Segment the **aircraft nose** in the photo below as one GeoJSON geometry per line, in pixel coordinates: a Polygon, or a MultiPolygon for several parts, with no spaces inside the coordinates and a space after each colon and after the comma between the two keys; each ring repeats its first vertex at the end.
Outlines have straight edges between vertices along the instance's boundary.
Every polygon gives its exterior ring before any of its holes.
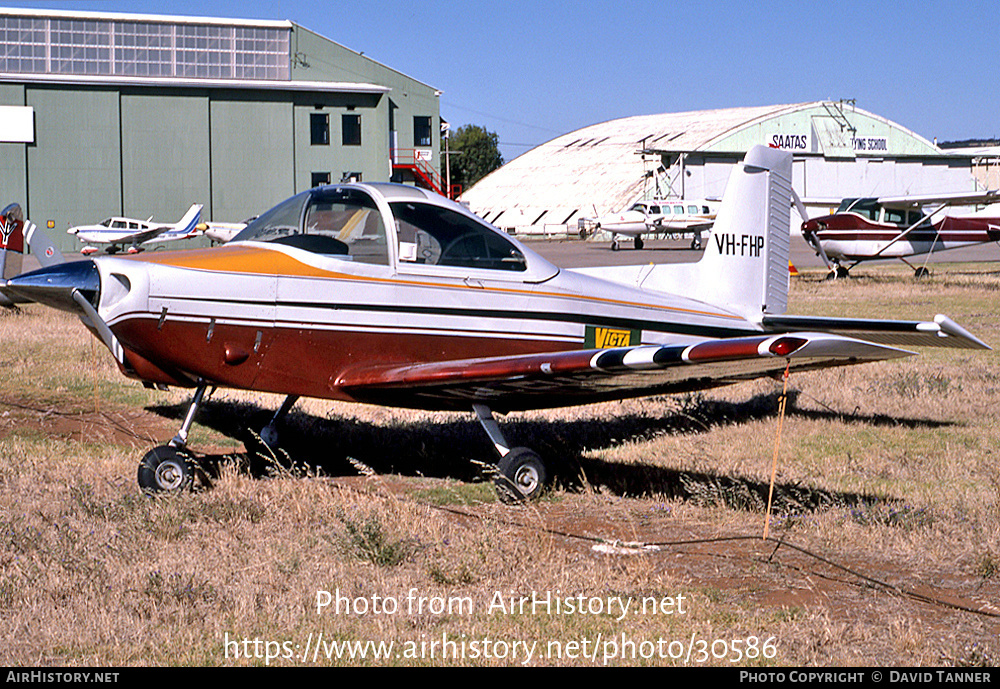
{"type": "Polygon", "coordinates": [[[100,275],[94,260],[82,260],[64,263],[39,269],[10,279],[5,284],[4,291],[30,301],[41,303],[54,308],[79,313],[81,309],[74,294],[78,293],[92,305],[96,306],[100,291],[100,275]]]}

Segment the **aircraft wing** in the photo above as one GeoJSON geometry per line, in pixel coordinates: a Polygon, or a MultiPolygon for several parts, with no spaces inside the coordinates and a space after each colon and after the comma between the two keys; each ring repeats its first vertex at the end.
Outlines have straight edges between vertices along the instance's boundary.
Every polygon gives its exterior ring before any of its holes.
{"type": "Polygon", "coordinates": [[[949,347],[954,348],[991,350],[989,346],[946,316],[938,314],[933,321],[912,321],[791,316],[763,316],[762,325],[766,328],[774,331],[805,330],[832,333],[876,343],[893,346],[949,347]]]}
{"type": "Polygon", "coordinates": [[[150,240],[169,230],[173,226],[167,225],[155,227],[134,233],[123,234],[112,239],[108,239],[98,240],[102,243],[118,245],[140,244],[150,240]]]}
{"type": "Polygon", "coordinates": [[[614,399],[701,390],[765,376],[780,375],[788,365],[793,370],[824,368],[906,356],[913,352],[833,334],[798,332],[785,334],[711,340],[696,344],[648,345],[609,349],[593,349],[391,366],[359,367],[330,382],[358,401],[418,408],[468,410],[472,403],[485,403],[498,412],[564,406],[614,399]]]}
{"type": "Polygon", "coordinates": [[[975,192],[960,192],[945,194],[917,195],[892,197],[879,197],[876,202],[887,208],[902,209],[915,209],[927,205],[935,205],[939,204],[951,206],[984,205],[1000,202],[1000,191],[996,190],[975,192]]]}

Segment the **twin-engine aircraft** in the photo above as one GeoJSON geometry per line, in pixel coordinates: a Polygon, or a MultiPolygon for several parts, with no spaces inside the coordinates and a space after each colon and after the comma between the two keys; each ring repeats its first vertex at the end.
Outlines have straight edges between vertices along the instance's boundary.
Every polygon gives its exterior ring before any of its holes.
{"type": "Polygon", "coordinates": [[[946,215],[942,212],[951,206],[986,205],[1000,201],[1000,192],[994,191],[923,196],[844,199],[835,213],[825,217],[809,219],[802,224],[802,235],[825,262],[830,271],[829,278],[847,277],[851,268],[864,261],[895,258],[913,268],[917,278],[930,274],[926,266],[914,266],[906,258],[977,244],[1000,241],[1000,213],[958,216],[946,215]]]}
{"type": "Polygon", "coordinates": [[[94,244],[107,244],[106,253],[113,254],[125,249],[130,253],[136,253],[142,250],[146,244],[190,238],[200,233],[198,227],[203,206],[199,204],[193,204],[179,222],[170,224],[153,223],[151,218],[144,221],[130,218],[111,217],[95,225],[87,225],[72,227],[66,231],[86,243],[81,252],[87,256],[100,250],[94,244]]]}
{"type": "Polygon", "coordinates": [[[708,203],[677,200],[638,201],[626,210],[602,216],[594,220],[581,220],[581,231],[585,233],[587,224],[594,231],[601,229],[611,234],[612,240],[611,248],[614,252],[620,249],[618,235],[633,238],[634,249],[641,250],[644,246],[643,235],[654,232],[666,232],[683,236],[687,234],[692,235],[691,249],[696,251],[702,247],[702,233],[712,228],[715,215],[708,203]]]}
{"type": "Polygon", "coordinates": [[[710,240],[699,263],[567,270],[559,268],[457,204],[415,187],[385,184],[343,184],[306,190],[263,214],[227,244],[211,248],[94,258],[42,269],[8,280],[2,292],[80,314],[87,326],[107,345],[124,373],[151,386],[186,386],[196,391],[176,438],[148,452],[139,464],[138,481],[146,492],[180,490],[192,483],[192,455],[187,446],[188,431],[209,385],[282,393],[287,399],[260,435],[271,445],[281,417],[303,396],[431,410],[463,410],[474,413],[496,448],[500,497],[512,500],[535,498],[547,484],[551,466],[533,450],[509,443],[492,414],[706,389],[794,370],[840,366],[910,355],[898,346],[989,347],[943,315],[925,322],[787,316],[791,154],[757,146],[734,169],[710,240]]]}

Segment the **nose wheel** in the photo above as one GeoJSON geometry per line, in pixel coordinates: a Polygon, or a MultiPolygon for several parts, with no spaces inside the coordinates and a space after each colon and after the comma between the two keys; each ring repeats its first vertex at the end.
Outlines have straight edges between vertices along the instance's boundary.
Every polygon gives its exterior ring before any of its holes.
{"type": "Polygon", "coordinates": [[[208,385],[203,381],[199,383],[178,433],[168,444],[154,448],[145,454],[138,466],[137,477],[138,483],[143,492],[149,495],[164,493],[179,493],[192,487],[194,474],[193,459],[186,446],[188,435],[198,409],[202,402],[208,385]]]}

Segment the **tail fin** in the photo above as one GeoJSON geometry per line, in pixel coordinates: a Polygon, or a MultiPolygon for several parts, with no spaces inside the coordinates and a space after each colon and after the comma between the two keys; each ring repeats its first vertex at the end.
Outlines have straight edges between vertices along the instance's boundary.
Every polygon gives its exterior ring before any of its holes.
{"type": "Polygon", "coordinates": [[[3,209],[0,213],[0,281],[4,281],[20,274],[22,270],[22,261],[24,250],[24,222],[23,213],[19,204],[13,203],[3,209]]]}
{"type": "Polygon", "coordinates": [[[759,318],[763,313],[780,314],[786,311],[789,274],[791,183],[792,158],[790,153],[758,146],[748,152],[743,163],[737,166],[731,174],[723,200],[702,259],[697,264],[700,276],[697,299],[720,306],[726,306],[749,318],[759,318]]]}
{"type": "MultiPolygon", "coordinates": [[[[20,275],[23,269],[23,257],[25,246],[29,247],[38,260],[41,266],[46,267],[65,261],[63,255],[46,234],[29,221],[25,221],[21,207],[16,203],[11,203],[0,212],[0,289],[10,279],[20,275]]],[[[0,292],[0,307],[10,307],[24,300],[0,292]]]]}
{"type": "Polygon", "coordinates": [[[743,162],[733,169],[715,222],[702,257],[698,263],[576,269],[579,272],[640,287],[649,290],[681,295],[718,307],[751,320],[760,320],[764,314],[779,315],[786,311],[789,276],[788,266],[790,238],[791,177],[792,159],[790,153],[757,145],[747,153],[743,162]]]}
{"type": "Polygon", "coordinates": [[[179,234],[190,234],[194,232],[196,227],[201,220],[201,213],[204,205],[199,204],[193,204],[178,223],[176,223],[170,233],[179,234]]]}

